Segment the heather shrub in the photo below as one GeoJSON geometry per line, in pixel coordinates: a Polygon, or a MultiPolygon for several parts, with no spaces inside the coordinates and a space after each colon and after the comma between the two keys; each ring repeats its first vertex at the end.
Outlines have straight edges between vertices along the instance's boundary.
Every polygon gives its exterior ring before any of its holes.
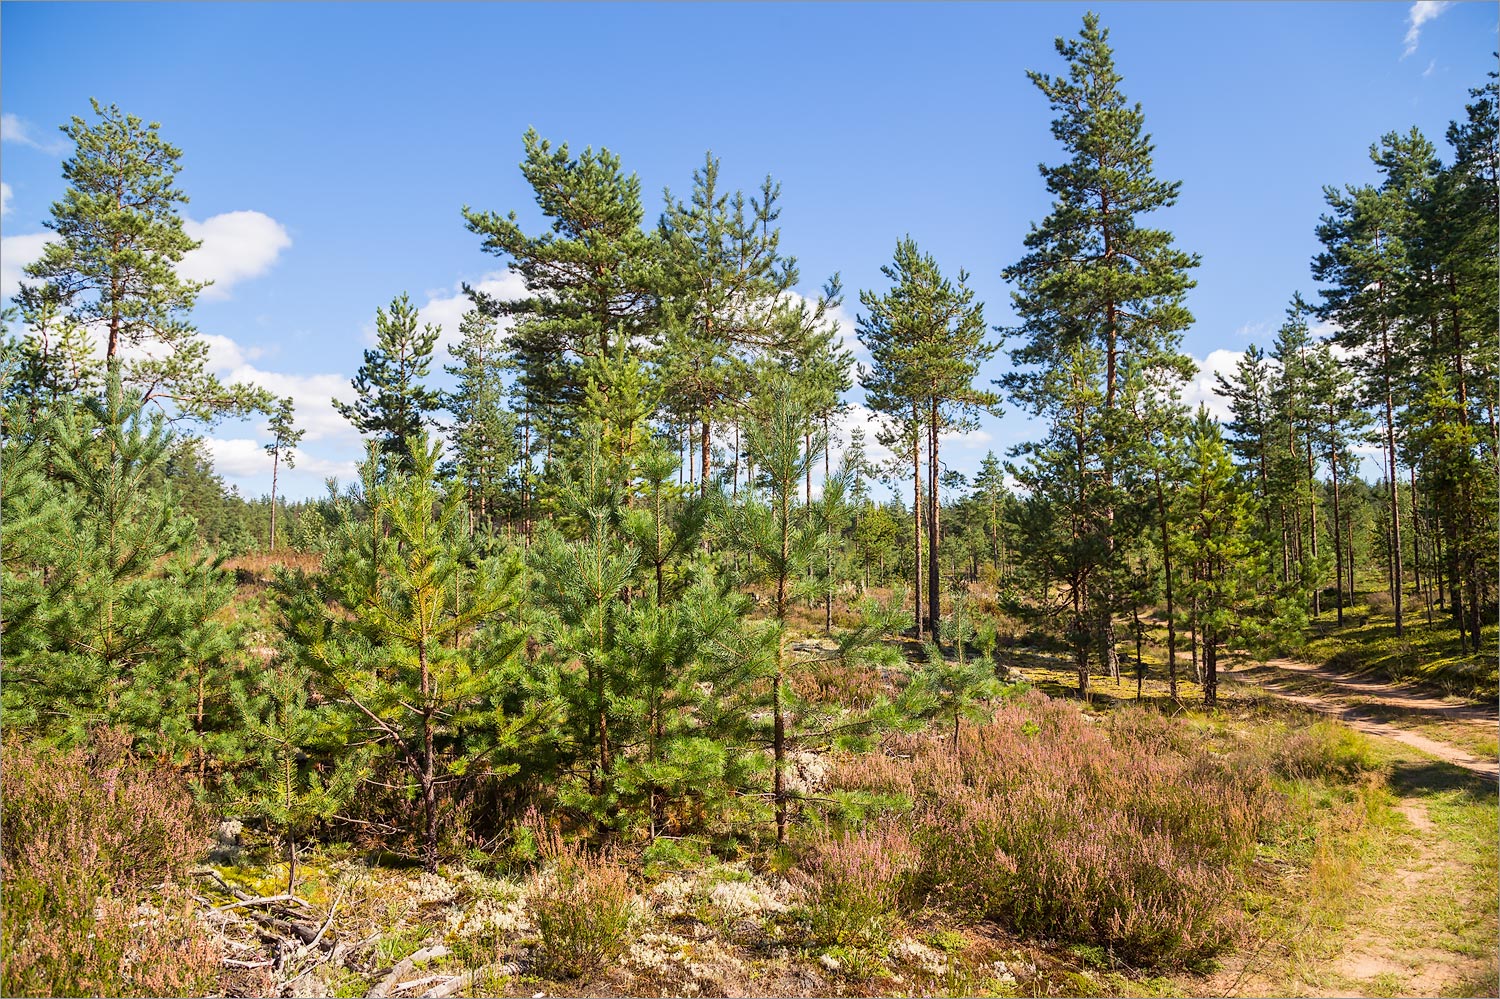
{"type": "Polygon", "coordinates": [[[219,958],[188,902],[170,883],[183,875],[202,849],[203,829],[187,789],[173,774],[127,756],[128,737],[107,731],[97,735],[91,747],[65,751],[27,746],[8,739],[2,750],[0,812],[5,848],[0,864],[4,887],[0,913],[0,992],[6,995],[189,995],[213,989],[219,958]]]}
{"type": "Polygon", "coordinates": [[[994,920],[1015,933],[1098,945],[1135,964],[1186,965],[1210,956],[1233,939],[1239,919],[1233,901],[1240,871],[1283,811],[1264,752],[1209,744],[1209,735],[1176,735],[1155,719],[1122,714],[1115,724],[1085,717],[1073,706],[1033,694],[997,708],[989,722],[962,733],[959,753],[920,735],[888,739],[890,756],[843,767],[836,776],[842,787],[899,794],[914,804],[904,821],[920,855],[910,882],[917,896],[960,917],[994,920]]]}
{"type": "Polygon", "coordinates": [[[918,853],[905,828],[889,821],[854,832],[833,833],[825,829],[815,833],[810,851],[793,881],[803,889],[810,929],[819,943],[826,945],[868,946],[881,939],[896,920],[918,861],[918,853]]]}
{"type": "Polygon", "coordinates": [[[1280,775],[1296,778],[1329,777],[1351,781],[1364,773],[1378,771],[1381,766],[1370,740],[1355,730],[1326,720],[1316,720],[1289,733],[1274,753],[1274,766],[1280,775]]]}
{"type": "Polygon", "coordinates": [[[619,956],[631,941],[631,932],[642,907],[628,885],[628,874],[608,848],[592,854],[584,846],[565,842],[557,831],[541,829],[536,833],[543,866],[534,879],[528,893],[529,908],[540,937],[538,971],[559,978],[577,978],[594,973],[607,962],[619,956]]]}

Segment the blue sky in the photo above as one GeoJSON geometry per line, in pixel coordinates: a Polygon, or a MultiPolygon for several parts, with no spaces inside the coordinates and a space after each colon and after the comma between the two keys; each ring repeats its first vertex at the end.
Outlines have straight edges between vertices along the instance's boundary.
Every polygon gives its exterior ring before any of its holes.
{"type": "MultiPolygon", "coordinates": [[[[528,125],[557,142],[610,147],[640,176],[653,222],[664,185],[684,196],[706,149],[721,157],[726,181],[750,189],[768,172],[784,185],[783,245],[798,257],[807,294],[838,270],[847,289],[846,326],[902,235],[909,233],[949,271],[966,268],[993,324],[1013,319],[1001,270],[1020,256],[1026,227],[1049,210],[1037,163],[1059,160],[1045,101],[1024,71],[1061,72],[1052,39],[1077,33],[1086,6],[1066,3],[746,5],[62,4],[0,4],[4,295],[39,248],[50,203],[63,193],[58,124],[87,112],[91,95],[162,124],[163,136],[180,147],[191,229],[205,244],[186,268],[218,282],[193,314],[221,371],[294,396],[308,432],[297,469],[281,479],[289,496],[320,493],[325,475],[349,475],[359,442],[328,405],[357,369],[379,306],[406,290],[430,318],[456,333],[462,280],[504,291],[515,283],[462,225],[460,206],[515,211],[534,229],[543,224],[516,166],[528,125]]],[[[1293,290],[1314,291],[1309,269],[1324,186],[1373,180],[1366,150],[1383,132],[1417,125],[1436,142],[1496,61],[1496,5],[1479,3],[1114,3],[1099,5],[1129,97],[1142,103],[1160,177],[1182,181],[1181,201],[1157,220],[1203,260],[1189,304],[1197,320],[1184,345],[1206,368],[1187,395],[1206,399],[1212,368],[1228,369],[1249,341],[1267,343],[1293,290]]],[[[270,488],[261,423],[215,427],[208,442],[227,481],[256,496],[270,488]]],[[[1025,439],[1037,429],[1014,411],[945,446],[952,467],[970,472],[984,453],[1025,439]]]]}

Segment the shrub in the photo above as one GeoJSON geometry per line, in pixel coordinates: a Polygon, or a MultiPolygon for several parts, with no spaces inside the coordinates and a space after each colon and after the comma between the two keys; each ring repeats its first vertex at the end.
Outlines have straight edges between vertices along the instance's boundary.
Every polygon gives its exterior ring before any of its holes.
{"type": "Polygon", "coordinates": [[[918,861],[917,851],[905,829],[894,823],[886,823],[854,833],[831,833],[825,829],[815,835],[812,850],[794,881],[802,887],[806,898],[809,924],[817,942],[826,945],[870,946],[879,940],[896,920],[918,861]]]}
{"type": "Polygon", "coordinates": [[[538,970],[554,977],[577,978],[597,972],[605,963],[621,954],[629,943],[641,905],[629,887],[627,873],[608,848],[591,854],[585,846],[565,842],[557,831],[543,829],[536,833],[543,865],[529,889],[529,907],[541,939],[538,957],[538,970]]]}
{"type": "Polygon", "coordinates": [[[1265,753],[1213,746],[1210,735],[1170,732],[1165,721],[1123,711],[1109,724],[1087,718],[1074,707],[1034,693],[997,709],[988,723],[962,732],[959,752],[917,735],[890,737],[891,757],[862,760],[841,770],[837,783],[849,788],[900,794],[914,805],[904,822],[918,854],[911,884],[917,897],[961,917],[993,920],[1020,934],[1097,945],[1138,964],[1175,965],[1196,963],[1225,946],[1237,933],[1236,874],[1253,856],[1257,842],[1279,818],[1282,808],[1265,753]]]}
{"type": "Polygon", "coordinates": [[[1278,773],[1293,778],[1330,777],[1350,781],[1364,773],[1380,770],[1381,764],[1369,739],[1351,728],[1325,720],[1317,720],[1296,729],[1287,736],[1274,755],[1274,764],[1278,773]]]}
{"type": "Polygon", "coordinates": [[[218,967],[217,954],[187,901],[169,882],[184,873],[203,848],[204,836],[188,790],[173,774],[127,757],[128,737],[111,731],[97,734],[92,746],[65,752],[22,745],[10,739],[4,744],[0,813],[5,849],[0,865],[4,887],[0,921],[0,992],[6,995],[187,995],[212,990],[218,967]]]}

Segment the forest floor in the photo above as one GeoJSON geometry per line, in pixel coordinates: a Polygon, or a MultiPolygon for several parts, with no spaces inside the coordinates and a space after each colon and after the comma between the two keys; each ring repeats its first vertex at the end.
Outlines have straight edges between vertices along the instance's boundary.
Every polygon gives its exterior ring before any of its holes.
{"type": "MultiPolygon", "coordinates": [[[[1285,876],[1271,875],[1245,908],[1252,926],[1248,940],[1214,972],[1142,979],[1105,975],[1109,994],[1155,996],[1492,996],[1500,993],[1500,802],[1497,798],[1497,736],[1500,726],[1495,704],[1446,695],[1426,685],[1378,680],[1327,666],[1276,658],[1265,663],[1245,659],[1220,668],[1220,715],[1235,719],[1270,701],[1318,712],[1370,736],[1387,773],[1370,795],[1361,827],[1340,831],[1338,847],[1316,855],[1308,866],[1287,865],[1285,876]]],[[[1008,658],[1031,681],[1055,696],[1077,697],[1074,673],[1059,658],[1017,649],[1008,658]]],[[[1093,678],[1089,700],[1098,709],[1137,698],[1133,677],[1093,678]]],[[[1139,696],[1171,710],[1164,681],[1147,679],[1139,696]]],[[[1179,682],[1179,696],[1186,705],[1201,700],[1201,689],[1189,679],[1179,682]]],[[[1271,857],[1271,870],[1281,869],[1287,858],[1271,857]]]]}
{"type": "Polygon", "coordinates": [[[1495,705],[1449,696],[1418,685],[1376,681],[1331,667],[1280,659],[1262,663],[1242,662],[1225,671],[1231,685],[1242,684],[1323,713],[1376,739],[1391,768],[1386,783],[1397,821],[1370,823],[1360,870],[1322,934],[1314,932],[1318,906],[1311,903],[1298,932],[1313,938],[1243,955],[1205,983],[1212,994],[1339,996],[1500,995],[1500,925],[1496,925],[1500,867],[1497,863],[1497,734],[1500,724],[1495,705]]]}
{"type": "Polygon", "coordinates": [[[1500,774],[1500,713],[1494,703],[1482,704],[1404,683],[1385,682],[1352,675],[1330,666],[1277,659],[1264,662],[1242,661],[1223,670],[1227,678],[1263,689],[1333,717],[1358,731],[1399,741],[1427,755],[1496,781],[1500,774]]]}

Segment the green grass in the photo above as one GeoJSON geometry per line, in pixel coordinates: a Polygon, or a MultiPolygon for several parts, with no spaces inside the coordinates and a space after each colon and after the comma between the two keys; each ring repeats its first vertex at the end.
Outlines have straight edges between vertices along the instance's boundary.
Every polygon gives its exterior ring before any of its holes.
{"type": "Polygon", "coordinates": [[[1493,626],[1481,630],[1481,651],[1462,651],[1458,630],[1447,615],[1434,611],[1433,623],[1428,625],[1425,612],[1409,611],[1405,616],[1402,637],[1396,637],[1394,622],[1388,612],[1373,611],[1363,604],[1346,610],[1344,627],[1339,629],[1327,611],[1313,626],[1311,639],[1297,657],[1354,673],[1367,673],[1390,680],[1416,680],[1454,694],[1492,701],[1500,690],[1500,673],[1497,669],[1497,629],[1493,626]]]}

